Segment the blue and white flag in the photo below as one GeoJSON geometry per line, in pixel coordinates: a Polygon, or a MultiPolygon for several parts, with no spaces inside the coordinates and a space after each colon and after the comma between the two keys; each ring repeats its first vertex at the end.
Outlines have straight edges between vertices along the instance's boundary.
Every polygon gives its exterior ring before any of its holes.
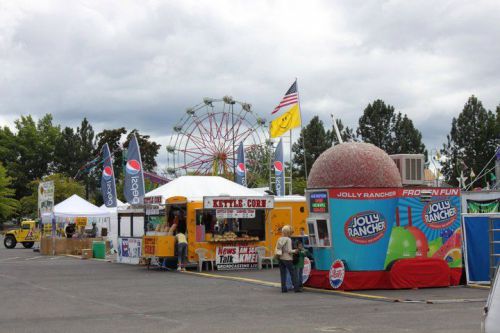
{"type": "Polygon", "coordinates": [[[241,184],[239,185],[247,186],[246,177],[246,173],[245,156],[244,151],[243,142],[241,142],[238,149],[237,154],[236,175],[236,183],[241,184]]]}
{"type": "Polygon", "coordinates": [[[275,178],[276,196],[285,196],[285,173],[283,151],[283,146],[281,138],[275,151],[274,162],[275,178]]]}
{"type": "Polygon", "coordinates": [[[124,190],[124,195],[128,203],[132,205],[139,205],[143,204],[144,200],[145,191],[143,171],[140,149],[138,143],[136,136],[134,134],[128,146],[127,157],[127,161],[125,173],[124,190]]]}
{"type": "Polygon", "coordinates": [[[116,207],[117,203],[116,188],[114,170],[110,152],[109,147],[106,142],[102,149],[103,162],[104,160],[101,181],[101,192],[103,197],[104,203],[106,207],[116,207]]]}

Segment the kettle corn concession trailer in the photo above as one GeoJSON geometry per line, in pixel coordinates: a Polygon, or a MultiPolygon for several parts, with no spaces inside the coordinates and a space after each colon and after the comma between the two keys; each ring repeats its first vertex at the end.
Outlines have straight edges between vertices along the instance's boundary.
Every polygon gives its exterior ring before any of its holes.
{"type": "Polygon", "coordinates": [[[193,264],[198,262],[197,249],[207,249],[207,257],[213,259],[218,269],[242,269],[257,268],[257,258],[256,247],[262,247],[266,248],[266,256],[272,256],[273,250],[277,240],[280,236],[280,229],[287,224],[291,224],[297,235],[305,232],[306,223],[305,197],[296,196],[277,198],[270,196],[256,196],[250,197],[232,196],[207,196],[202,200],[190,200],[185,197],[176,196],[169,198],[165,201],[164,218],[157,224],[148,223],[149,228],[142,240],[143,248],[142,254],[148,264],[162,264],[165,259],[172,264],[176,264],[175,247],[175,232],[182,232],[186,234],[188,245],[188,261],[193,264]],[[158,231],[167,229],[169,232],[158,231]],[[170,231],[175,224],[174,231],[170,231]]]}

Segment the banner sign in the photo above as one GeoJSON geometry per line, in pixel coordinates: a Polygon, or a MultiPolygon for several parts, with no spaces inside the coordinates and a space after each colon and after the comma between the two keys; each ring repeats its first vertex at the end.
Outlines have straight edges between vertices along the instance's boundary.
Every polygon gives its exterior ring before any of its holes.
{"type": "Polygon", "coordinates": [[[106,207],[117,207],[117,202],[116,189],[115,178],[112,160],[108,144],[106,142],[102,149],[103,167],[101,181],[101,192],[103,197],[104,203],[106,207]]]}
{"type": "Polygon", "coordinates": [[[255,209],[217,209],[216,212],[216,218],[255,218],[256,212],[255,214],[255,209]]]}
{"type": "Polygon", "coordinates": [[[124,195],[128,203],[134,205],[139,205],[143,204],[145,191],[144,182],[143,169],[139,145],[136,137],[134,134],[128,146],[127,159],[124,184],[124,195]]]}
{"type": "Polygon", "coordinates": [[[140,259],[142,255],[142,238],[118,238],[118,262],[121,263],[134,264],[138,264],[140,259]]]}
{"type": "Polygon", "coordinates": [[[88,222],[88,218],[86,217],[76,217],[75,219],[75,223],[77,227],[84,227],[86,226],[88,222]]]}
{"type": "Polygon", "coordinates": [[[247,186],[246,175],[246,171],[245,158],[244,151],[243,142],[241,142],[238,149],[237,154],[237,158],[236,171],[235,169],[236,175],[236,183],[237,183],[243,186],[247,186]]]}
{"type": "Polygon", "coordinates": [[[231,197],[215,196],[206,196],[203,200],[204,205],[204,209],[235,209],[233,208],[242,209],[270,209],[274,208],[274,198],[270,196],[243,197],[235,196],[231,197]]]}
{"type": "MultiPolygon", "coordinates": [[[[335,252],[330,254],[329,258],[315,254],[316,269],[329,271],[333,260],[342,259],[350,271],[378,271],[385,270],[397,260],[408,258],[433,258],[445,260],[450,268],[462,268],[462,252],[460,212],[461,205],[460,190],[456,188],[365,188],[340,189],[328,189],[328,205],[331,236],[326,228],[321,233],[335,244],[335,252]],[[427,200],[422,200],[423,195],[429,196],[427,200]]],[[[307,192],[310,207],[318,198],[310,197],[323,191],[307,192]]],[[[322,205],[310,209],[323,209],[322,205]]],[[[318,203],[322,203],[321,197],[318,203]]]]}
{"type": "Polygon", "coordinates": [[[144,200],[144,204],[162,204],[162,197],[161,195],[159,196],[153,196],[145,197],[144,200]]]}
{"type": "Polygon", "coordinates": [[[257,259],[258,257],[255,246],[237,246],[229,246],[217,247],[216,252],[216,264],[218,270],[225,270],[248,269],[253,269],[257,268],[257,259]]]}
{"type": "Polygon", "coordinates": [[[38,204],[39,216],[51,214],[53,212],[54,202],[54,181],[47,181],[45,182],[40,182],[38,189],[38,204]]]}
{"type": "Polygon", "coordinates": [[[275,178],[276,196],[285,196],[285,171],[284,167],[283,146],[282,140],[281,138],[275,151],[274,162],[275,178]]]}

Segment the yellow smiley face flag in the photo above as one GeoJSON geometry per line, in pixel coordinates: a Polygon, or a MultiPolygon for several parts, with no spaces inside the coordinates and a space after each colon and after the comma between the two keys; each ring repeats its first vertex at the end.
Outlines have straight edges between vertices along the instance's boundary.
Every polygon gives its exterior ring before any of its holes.
{"type": "Polygon", "coordinates": [[[296,104],[286,112],[277,118],[270,122],[270,137],[275,138],[279,137],[288,131],[294,128],[301,126],[301,118],[299,106],[300,105],[296,104]]]}

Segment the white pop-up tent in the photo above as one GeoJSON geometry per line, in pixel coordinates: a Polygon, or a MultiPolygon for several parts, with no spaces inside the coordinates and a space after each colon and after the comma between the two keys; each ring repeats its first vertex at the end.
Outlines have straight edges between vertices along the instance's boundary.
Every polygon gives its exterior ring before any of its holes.
{"type": "Polygon", "coordinates": [[[263,196],[263,193],[248,188],[226,179],[218,176],[182,176],[171,181],[146,194],[146,197],[161,196],[163,202],[168,198],[176,196],[182,196],[191,201],[202,201],[204,196],[263,196]]]}
{"type": "MultiPolygon", "coordinates": [[[[62,224],[71,222],[75,217],[86,217],[88,220],[88,224],[89,224],[95,221],[99,229],[106,224],[110,217],[110,213],[106,210],[96,206],[75,194],[56,205],[55,204],[53,212],[57,223],[62,224]]],[[[51,223],[51,214],[42,215],[42,223],[51,223]]]]}
{"type": "Polygon", "coordinates": [[[100,208],[109,212],[110,216],[109,215],[108,237],[112,242],[113,244],[113,248],[117,249],[118,229],[118,211],[126,209],[129,205],[117,199],[117,207],[106,207],[104,204],[100,206],[100,208]]]}

